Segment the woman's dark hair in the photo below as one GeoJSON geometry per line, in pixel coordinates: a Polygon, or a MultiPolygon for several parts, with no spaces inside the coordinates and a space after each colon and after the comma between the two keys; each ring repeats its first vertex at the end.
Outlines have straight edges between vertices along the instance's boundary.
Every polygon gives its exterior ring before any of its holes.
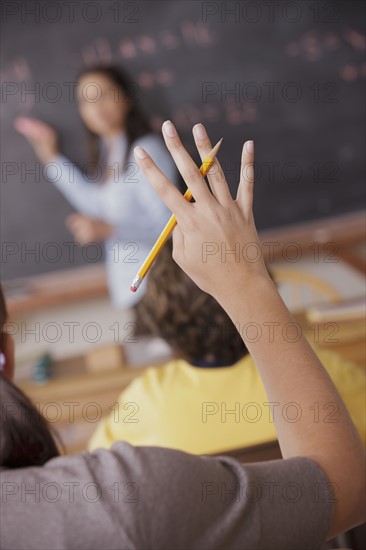
{"type": "Polygon", "coordinates": [[[152,268],[147,281],[146,292],[140,301],[135,307],[137,318],[137,331],[142,334],[147,333],[163,338],[172,348],[175,354],[191,363],[205,363],[215,365],[232,365],[248,353],[244,343],[235,326],[224,310],[213,297],[199,289],[191,279],[185,274],[172,258],[172,242],[168,241],[156,260],[152,268]]]}
{"type": "MultiPolygon", "coordinates": [[[[123,160],[123,166],[127,160],[133,142],[138,138],[150,133],[152,129],[149,121],[141,109],[137,99],[135,86],[132,80],[120,67],[112,65],[110,66],[96,65],[87,68],[78,75],[78,79],[90,74],[98,74],[107,77],[123,94],[126,99],[130,104],[130,108],[126,116],[125,124],[128,144],[126,154],[123,160]]],[[[100,156],[99,137],[86,127],[88,138],[89,160],[94,166],[100,166],[100,156]]]]}
{"type": "MultiPolygon", "coordinates": [[[[59,455],[57,447],[45,420],[28,398],[9,380],[0,372],[0,456],[0,467],[17,468],[42,465],[50,459],[59,455]]],[[[5,341],[7,337],[4,331],[5,324],[8,318],[6,306],[2,289],[0,284],[0,309],[1,353],[5,348],[5,341]]]]}

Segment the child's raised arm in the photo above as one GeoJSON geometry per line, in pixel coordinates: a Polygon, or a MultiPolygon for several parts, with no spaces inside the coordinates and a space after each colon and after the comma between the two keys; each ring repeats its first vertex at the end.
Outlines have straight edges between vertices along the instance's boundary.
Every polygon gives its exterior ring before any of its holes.
{"type": "MultiPolygon", "coordinates": [[[[136,160],[161,198],[176,216],[178,224],[173,233],[173,258],[201,289],[211,294],[224,308],[238,327],[248,349],[255,361],[267,390],[282,452],[285,458],[300,456],[312,458],[322,467],[333,487],[335,495],[335,511],[329,536],[333,536],[365,520],[364,489],[365,456],[363,447],[343,402],[325,370],[307,342],[279,295],[266,270],[252,213],[254,145],[248,141],[243,147],[240,182],[236,201],[232,199],[223,173],[217,160],[211,169],[209,179],[211,194],[197,167],[183,146],[171,121],[163,124],[163,135],[168,148],[196,202],[188,203],[170,181],[160,171],[146,152],[139,147],[135,149],[136,160]],[[255,335],[249,330],[252,325],[255,335]]],[[[212,147],[203,126],[195,125],[193,134],[202,159],[212,147]]]]}

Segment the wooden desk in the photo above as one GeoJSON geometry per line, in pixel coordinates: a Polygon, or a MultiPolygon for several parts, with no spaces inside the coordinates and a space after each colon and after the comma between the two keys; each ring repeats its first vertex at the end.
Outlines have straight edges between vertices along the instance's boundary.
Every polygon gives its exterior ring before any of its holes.
{"type": "Polygon", "coordinates": [[[341,322],[315,323],[307,320],[305,313],[301,313],[295,316],[309,342],[314,343],[321,348],[331,350],[339,354],[343,359],[353,361],[362,368],[365,368],[366,358],[365,335],[366,330],[365,320],[360,320],[348,322],[341,322]]]}
{"type": "MultiPolygon", "coordinates": [[[[104,297],[108,297],[108,291],[104,264],[97,264],[84,267],[80,267],[26,278],[19,280],[19,285],[25,289],[18,294],[11,292],[12,285],[8,286],[10,290],[7,292],[7,283],[4,284],[4,288],[9,315],[13,317],[17,315],[36,311],[42,308],[61,305],[78,301],[89,300],[93,298],[104,297]]],[[[15,280],[13,284],[18,283],[15,280]]]]}
{"type": "Polygon", "coordinates": [[[97,373],[87,371],[83,357],[76,358],[57,362],[53,368],[53,378],[43,384],[37,384],[30,380],[17,382],[18,386],[29,396],[49,422],[50,427],[58,434],[67,453],[73,453],[85,450],[98,421],[110,412],[119,395],[135,377],[139,376],[146,367],[129,367],[97,373]]]}

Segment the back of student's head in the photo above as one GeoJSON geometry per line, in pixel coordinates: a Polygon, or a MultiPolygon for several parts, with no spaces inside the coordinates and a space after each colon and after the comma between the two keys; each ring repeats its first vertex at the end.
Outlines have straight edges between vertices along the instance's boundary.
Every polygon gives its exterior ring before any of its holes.
{"type": "MultiPolygon", "coordinates": [[[[59,454],[55,443],[45,420],[31,402],[12,382],[6,375],[6,366],[2,363],[0,375],[0,467],[15,468],[37,465],[41,465],[59,454]]],[[[5,333],[5,327],[8,315],[2,289],[0,284],[0,350],[2,357],[6,359],[7,340],[9,336],[5,333]]]]}
{"type": "Polygon", "coordinates": [[[218,365],[232,365],[248,353],[246,348],[236,328],[226,313],[214,298],[201,290],[195,284],[180,268],[172,258],[172,243],[168,241],[152,267],[147,281],[145,294],[136,307],[138,326],[141,332],[146,331],[165,340],[172,348],[175,355],[192,363],[210,363],[218,365]]]}

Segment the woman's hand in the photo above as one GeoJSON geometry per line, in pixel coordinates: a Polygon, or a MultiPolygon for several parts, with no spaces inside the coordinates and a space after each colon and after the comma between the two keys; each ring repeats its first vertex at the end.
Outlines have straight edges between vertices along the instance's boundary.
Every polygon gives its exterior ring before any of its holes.
{"type": "MultiPolygon", "coordinates": [[[[173,233],[173,256],[176,262],[198,286],[221,302],[225,296],[241,291],[253,280],[259,277],[269,279],[253,217],[252,209],[254,177],[253,172],[254,150],[253,141],[246,142],[242,152],[240,181],[236,200],[232,199],[225,177],[218,161],[213,164],[208,176],[212,194],[195,164],[183,146],[173,124],[168,121],[163,124],[163,135],[167,146],[181,174],[191,191],[196,202],[192,203],[187,202],[175,187],[158,168],[148,154],[140,146],[135,149],[136,160],[156,191],[177,218],[177,225],[173,233]]],[[[194,138],[202,161],[213,147],[202,124],[193,127],[194,138]]]]}
{"type": "Polygon", "coordinates": [[[75,240],[81,245],[84,245],[93,242],[98,242],[103,241],[112,235],[114,228],[110,225],[101,220],[90,218],[82,214],[73,214],[67,217],[66,222],[67,227],[73,235],[75,240]]]}
{"type": "Polygon", "coordinates": [[[16,117],[14,124],[15,129],[25,137],[32,146],[36,154],[42,163],[46,164],[51,161],[53,157],[57,155],[59,152],[57,136],[56,132],[49,126],[41,121],[30,117],[16,117]]]}

